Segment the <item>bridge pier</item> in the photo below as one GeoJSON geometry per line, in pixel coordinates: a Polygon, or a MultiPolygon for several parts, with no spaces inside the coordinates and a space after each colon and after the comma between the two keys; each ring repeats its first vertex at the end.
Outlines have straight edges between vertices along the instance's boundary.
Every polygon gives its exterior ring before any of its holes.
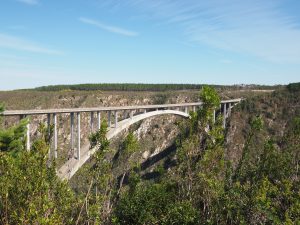
{"type": "Polygon", "coordinates": [[[28,120],[28,124],[26,126],[27,131],[26,132],[26,150],[29,151],[30,151],[30,124],[28,120]]]}
{"type": "Polygon", "coordinates": [[[115,128],[117,128],[118,118],[118,112],[116,111],[114,111],[115,121],[115,128]]]}
{"type": "Polygon", "coordinates": [[[57,156],[58,140],[57,131],[57,115],[55,112],[53,115],[54,132],[54,157],[56,160],[57,156]]]}
{"type": "Polygon", "coordinates": [[[101,124],[101,114],[99,110],[97,113],[97,126],[98,132],[100,130],[101,124]]]}
{"type": "Polygon", "coordinates": [[[188,114],[188,107],[186,107],[184,109],[186,114],[187,112],[188,114]]]}
{"type": "Polygon", "coordinates": [[[228,103],[229,106],[228,111],[228,118],[231,114],[231,103],[228,103]]]}
{"type": "Polygon", "coordinates": [[[108,111],[108,128],[112,127],[111,126],[111,111],[108,111]]]}
{"type": "Polygon", "coordinates": [[[91,114],[90,118],[91,116],[90,121],[90,133],[92,134],[94,130],[94,113],[92,110],[91,114]]]}
{"type": "Polygon", "coordinates": [[[133,113],[134,113],[132,109],[130,112],[130,119],[134,118],[133,117],[133,113]]]}
{"type": "Polygon", "coordinates": [[[80,121],[80,112],[78,112],[77,115],[77,160],[80,160],[80,149],[81,151],[80,147],[81,143],[80,134],[81,136],[80,132],[81,134],[80,121]]]}
{"type": "Polygon", "coordinates": [[[47,116],[47,134],[50,141],[50,137],[51,133],[50,135],[51,129],[51,114],[48,113],[47,116]]]}
{"type": "Polygon", "coordinates": [[[51,115],[49,112],[47,115],[47,134],[49,142],[49,146],[50,144],[49,148],[48,157],[51,158],[51,146],[50,142],[51,134],[51,115]]]}
{"type": "Polygon", "coordinates": [[[72,113],[74,112],[70,113],[70,119],[71,119],[70,123],[70,127],[71,141],[70,139],[71,143],[71,151],[74,152],[74,113],[72,113]]]}
{"type": "Polygon", "coordinates": [[[226,103],[224,103],[223,106],[223,127],[225,130],[226,126],[226,120],[227,112],[225,111],[227,111],[226,107],[226,103]]]}

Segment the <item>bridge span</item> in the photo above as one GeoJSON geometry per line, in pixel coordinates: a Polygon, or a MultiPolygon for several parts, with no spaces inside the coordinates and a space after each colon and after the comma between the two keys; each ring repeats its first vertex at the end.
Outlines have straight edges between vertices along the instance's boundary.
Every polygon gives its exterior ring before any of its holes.
{"type": "MultiPolygon", "coordinates": [[[[32,116],[47,115],[47,123],[50,133],[50,125],[53,125],[53,134],[52,147],[48,156],[57,158],[58,152],[58,131],[57,126],[58,122],[57,114],[70,114],[70,131],[71,135],[70,142],[70,147],[74,155],[69,158],[57,172],[59,177],[62,179],[70,179],[78,170],[90,157],[96,150],[96,148],[90,149],[89,145],[81,146],[81,113],[90,113],[90,133],[95,132],[95,129],[100,129],[102,117],[106,116],[107,118],[109,130],[108,129],[107,138],[111,139],[123,130],[127,128],[131,125],[137,122],[150,117],[168,114],[175,115],[186,118],[189,118],[189,110],[196,111],[203,103],[201,102],[197,102],[193,103],[168,104],[154,105],[146,105],[107,107],[83,108],[55,109],[27,110],[9,110],[3,112],[3,116],[18,116],[21,118],[32,116]],[[123,112],[123,119],[119,121],[120,115],[123,112]],[[77,124],[75,125],[75,118],[77,124]],[[75,134],[75,127],[77,132],[75,134]]],[[[214,111],[214,120],[216,117],[216,112],[222,113],[223,117],[223,126],[225,127],[227,119],[231,112],[232,107],[241,101],[241,99],[234,99],[221,101],[220,108],[214,111]]],[[[30,145],[30,122],[27,126],[26,144],[26,148],[29,152],[31,146],[30,145]]]]}

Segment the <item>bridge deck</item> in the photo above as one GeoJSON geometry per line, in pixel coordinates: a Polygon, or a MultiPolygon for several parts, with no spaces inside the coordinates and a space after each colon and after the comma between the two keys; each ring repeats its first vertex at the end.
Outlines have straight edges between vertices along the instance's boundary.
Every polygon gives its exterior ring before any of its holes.
{"type": "MultiPolygon", "coordinates": [[[[122,106],[116,106],[104,107],[82,108],[70,108],[54,109],[50,109],[28,110],[10,110],[4,111],[2,115],[7,116],[29,115],[47,114],[58,113],[69,113],[84,112],[88,112],[109,111],[116,111],[127,110],[148,109],[157,109],[181,107],[199,106],[203,104],[202,102],[196,102],[192,103],[188,103],[170,104],[148,105],[144,105],[122,106]]],[[[237,103],[241,101],[240,97],[239,99],[224,100],[220,102],[222,103],[237,103]]]]}

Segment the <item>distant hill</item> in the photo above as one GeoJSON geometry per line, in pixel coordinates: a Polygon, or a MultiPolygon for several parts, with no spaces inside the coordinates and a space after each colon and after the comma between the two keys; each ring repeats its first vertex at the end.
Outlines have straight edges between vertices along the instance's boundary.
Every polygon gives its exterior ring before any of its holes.
{"type": "MultiPolygon", "coordinates": [[[[134,83],[96,83],[94,84],[85,84],[63,85],[55,85],[43,86],[35,88],[34,90],[43,91],[54,91],[71,90],[94,91],[92,90],[111,91],[157,91],[180,90],[200,90],[205,84],[156,84],[134,83]]],[[[259,89],[257,90],[265,89],[263,90],[270,89],[275,89],[281,86],[252,85],[245,85],[234,85],[230,86],[226,85],[210,85],[218,89],[224,89],[222,90],[231,89],[239,90],[244,89],[259,89]]]]}

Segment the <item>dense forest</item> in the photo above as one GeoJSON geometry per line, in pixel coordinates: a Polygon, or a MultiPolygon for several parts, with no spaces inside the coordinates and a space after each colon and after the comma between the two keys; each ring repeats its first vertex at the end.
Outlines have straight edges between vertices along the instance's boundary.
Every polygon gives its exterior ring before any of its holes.
{"type": "MultiPolygon", "coordinates": [[[[199,90],[204,86],[201,84],[154,84],[132,83],[100,83],[98,84],[85,84],[63,85],[54,85],[38,87],[33,90],[42,91],[51,91],[74,90],[78,90],[91,91],[95,90],[106,91],[159,91],[182,90],[199,90]]],[[[272,89],[281,87],[279,86],[253,85],[238,85],[234,86],[214,85],[213,88],[226,89],[235,89],[237,90],[250,88],[261,89],[272,89]]]]}
{"type": "MultiPolygon", "coordinates": [[[[39,137],[33,144],[30,151],[25,150],[25,136],[27,120],[23,120],[17,125],[8,129],[0,130],[0,224],[7,224],[300,224],[300,119],[299,115],[284,118],[286,123],[281,136],[271,135],[266,130],[266,116],[256,109],[257,99],[248,99],[235,109],[233,113],[249,114],[241,157],[235,162],[228,156],[226,146],[226,130],[222,126],[222,115],[213,121],[213,111],[220,106],[220,99],[214,88],[203,86],[199,96],[204,103],[198,111],[190,113],[191,119],[177,122],[181,133],[176,140],[176,151],[168,164],[157,166],[152,179],[145,179],[140,175],[141,165],[134,161],[131,156],[142,147],[133,133],[129,133],[122,143],[118,155],[111,156],[110,142],[106,139],[107,127],[106,121],[102,122],[100,130],[90,136],[91,145],[99,148],[92,160],[93,164],[88,169],[82,189],[71,188],[67,182],[59,180],[56,175],[55,162],[48,159],[49,143],[51,139],[47,134],[47,126],[40,124],[39,137]],[[119,161],[127,162],[121,176],[115,177],[111,170],[117,166],[119,161]]],[[[276,91],[268,98],[291,104],[300,102],[300,93],[299,86],[292,85],[283,90],[276,91]]],[[[57,90],[68,89],[72,86],[64,86],[57,90]]]]}

